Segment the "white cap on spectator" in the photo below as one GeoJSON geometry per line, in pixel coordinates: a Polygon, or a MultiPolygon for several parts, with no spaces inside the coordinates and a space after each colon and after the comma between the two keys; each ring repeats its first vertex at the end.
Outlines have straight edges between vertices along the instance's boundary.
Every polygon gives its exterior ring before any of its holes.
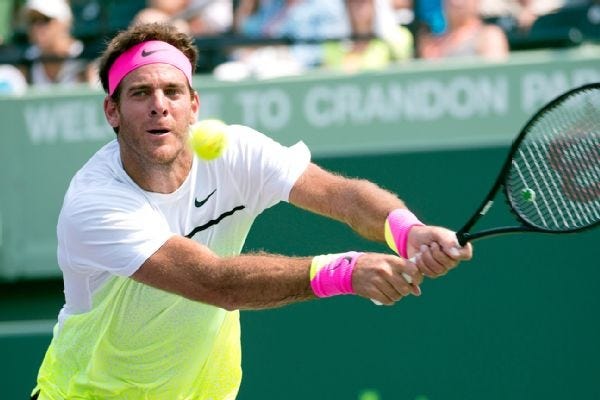
{"type": "Polygon", "coordinates": [[[72,20],[72,14],[71,9],[66,0],[27,0],[24,7],[24,12],[35,11],[48,17],[62,21],[68,22],[72,20]]]}

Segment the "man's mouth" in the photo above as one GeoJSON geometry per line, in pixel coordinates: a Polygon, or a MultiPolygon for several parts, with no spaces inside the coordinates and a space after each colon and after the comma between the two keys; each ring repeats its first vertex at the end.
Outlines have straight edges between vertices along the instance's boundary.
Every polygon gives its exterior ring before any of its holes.
{"type": "Polygon", "coordinates": [[[151,130],[147,130],[148,133],[155,135],[160,135],[165,134],[171,131],[167,129],[153,129],[151,130]]]}

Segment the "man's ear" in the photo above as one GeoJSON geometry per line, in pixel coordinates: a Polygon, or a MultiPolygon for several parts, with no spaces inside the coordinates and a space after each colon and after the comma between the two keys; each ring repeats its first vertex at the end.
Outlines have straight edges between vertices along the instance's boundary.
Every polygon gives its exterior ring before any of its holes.
{"type": "Polygon", "coordinates": [[[117,102],[110,96],[107,95],[104,100],[104,104],[103,105],[105,116],[108,122],[111,127],[115,128],[119,127],[120,123],[120,115],[117,102]]]}
{"type": "Polygon", "coordinates": [[[192,98],[191,109],[192,110],[189,123],[193,124],[197,121],[198,115],[200,108],[200,101],[199,96],[197,91],[194,91],[192,98]]]}

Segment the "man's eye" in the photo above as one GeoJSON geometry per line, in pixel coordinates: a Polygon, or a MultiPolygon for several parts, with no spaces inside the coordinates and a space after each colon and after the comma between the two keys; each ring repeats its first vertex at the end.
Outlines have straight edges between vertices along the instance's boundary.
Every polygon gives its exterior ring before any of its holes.
{"type": "Polygon", "coordinates": [[[181,93],[181,90],[177,88],[168,88],[165,90],[165,94],[170,96],[177,95],[181,93]]]}

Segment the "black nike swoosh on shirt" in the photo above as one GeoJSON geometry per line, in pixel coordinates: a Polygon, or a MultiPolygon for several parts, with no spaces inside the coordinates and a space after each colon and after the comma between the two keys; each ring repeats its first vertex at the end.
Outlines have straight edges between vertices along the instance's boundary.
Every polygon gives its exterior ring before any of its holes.
{"type": "Polygon", "coordinates": [[[222,214],[214,220],[211,220],[204,224],[193,229],[190,233],[186,235],[187,238],[191,238],[197,233],[205,230],[221,222],[225,218],[232,215],[237,211],[245,209],[244,204],[239,206],[233,208],[233,209],[222,214]]]}
{"type": "Polygon", "coordinates": [[[141,56],[144,57],[150,56],[150,55],[159,51],[166,50],[164,49],[160,49],[152,50],[148,51],[144,49],[141,53],[141,56]]]}
{"type": "Polygon", "coordinates": [[[204,199],[200,201],[199,202],[196,198],[195,201],[195,207],[198,208],[204,205],[209,199],[216,191],[216,189],[215,189],[204,199]]]}

